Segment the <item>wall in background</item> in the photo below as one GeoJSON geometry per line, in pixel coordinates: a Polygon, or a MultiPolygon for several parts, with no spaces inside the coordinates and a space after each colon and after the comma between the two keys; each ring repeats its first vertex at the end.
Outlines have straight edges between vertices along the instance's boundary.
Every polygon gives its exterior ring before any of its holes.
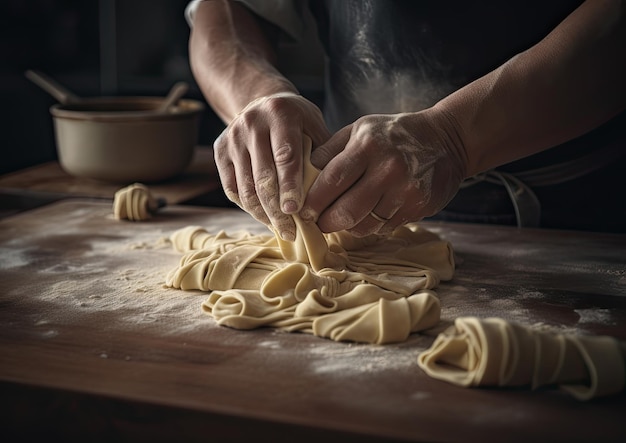
{"type": "MultiPolygon", "coordinates": [[[[57,159],[53,128],[49,109],[56,101],[24,77],[24,70],[37,68],[81,96],[114,95],[164,95],[176,81],[184,80],[190,83],[188,97],[204,100],[191,74],[187,50],[189,29],[184,17],[184,10],[188,0],[69,0],[3,0],[0,4],[0,13],[6,25],[0,28],[0,52],[3,56],[3,62],[0,66],[1,129],[0,150],[2,157],[0,164],[0,174],[57,159]]],[[[319,47],[311,48],[308,40],[306,50],[293,43],[285,43],[281,48],[282,68],[301,89],[302,93],[317,101],[321,100],[323,63],[319,47]]],[[[200,126],[200,144],[211,144],[225,126],[208,106],[200,126]]]]}

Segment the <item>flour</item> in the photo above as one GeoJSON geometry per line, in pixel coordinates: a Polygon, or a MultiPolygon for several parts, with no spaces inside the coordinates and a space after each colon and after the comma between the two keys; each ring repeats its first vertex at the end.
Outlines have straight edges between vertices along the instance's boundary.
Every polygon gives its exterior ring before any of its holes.
{"type": "MultiPolygon", "coordinates": [[[[97,326],[100,322],[106,327],[114,327],[118,329],[151,329],[157,326],[161,334],[177,334],[187,331],[192,331],[200,325],[212,324],[211,319],[202,312],[200,307],[203,297],[196,294],[184,294],[179,291],[168,290],[164,288],[146,274],[134,272],[106,278],[102,278],[92,281],[74,281],[70,280],[56,283],[47,291],[39,297],[39,301],[51,303],[67,312],[73,311],[73,315],[89,315],[97,326]],[[127,284],[119,285],[120,281],[127,284]]],[[[63,321],[64,315],[60,315],[58,309],[45,309],[41,315],[49,315],[50,319],[38,317],[34,324],[44,326],[48,323],[63,321]]]]}
{"type": "MultiPolygon", "coordinates": [[[[75,257],[66,258],[38,269],[35,278],[18,287],[10,289],[8,294],[17,297],[26,292],[39,303],[34,322],[44,338],[54,338],[59,334],[48,325],[70,322],[73,317],[88,315],[94,324],[106,328],[111,327],[136,330],[158,328],[160,334],[177,334],[197,329],[199,325],[207,326],[214,323],[201,310],[200,306],[206,294],[191,293],[164,288],[164,276],[178,260],[176,256],[161,252],[156,256],[154,251],[169,251],[171,245],[167,237],[152,234],[121,241],[113,239],[93,239],[83,253],[75,257]],[[38,286],[45,285],[45,289],[28,290],[30,284],[38,286]],[[140,262],[144,268],[135,265],[140,262]]],[[[9,257],[10,263],[5,268],[22,266],[29,263],[27,250],[16,250],[9,257]]]]}
{"type": "Polygon", "coordinates": [[[11,269],[26,266],[30,263],[28,249],[17,250],[10,248],[0,248],[0,269],[11,269]]]}
{"type": "Polygon", "coordinates": [[[53,338],[59,335],[59,332],[56,330],[52,329],[44,332],[42,335],[45,338],[53,338]]]}
{"type": "Polygon", "coordinates": [[[612,318],[611,309],[593,308],[588,309],[577,309],[573,310],[580,316],[578,323],[583,324],[587,323],[591,323],[607,325],[615,325],[616,323],[612,318]]]}
{"type": "Polygon", "coordinates": [[[258,346],[271,349],[281,349],[281,345],[279,341],[273,341],[269,340],[267,341],[263,341],[258,344],[258,346]]]}
{"type": "Polygon", "coordinates": [[[126,254],[130,251],[135,250],[166,250],[171,249],[171,242],[167,236],[161,231],[157,231],[152,234],[149,233],[136,235],[127,240],[117,242],[110,239],[102,240],[94,239],[90,241],[91,250],[85,253],[88,256],[103,254],[126,254]],[[155,234],[158,236],[155,241],[155,234]]]}
{"type": "Polygon", "coordinates": [[[87,202],[65,202],[63,210],[45,211],[45,230],[40,223],[20,224],[19,235],[14,234],[11,227],[1,232],[0,261],[0,272],[5,283],[4,298],[7,302],[18,301],[41,338],[53,340],[63,334],[64,325],[89,324],[100,331],[113,329],[141,333],[187,337],[219,328],[211,318],[202,311],[201,305],[208,294],[200,292],[182,291],[164,287],[165,276],[181,259],[172,247],[168,236],[182,225],[199,224],[216,233],[226,227],[235,231],[267,233],[267,228],[238,210],[205,211],[201,213],[187,208],[165,208],[149,220],[142,223],[114,220],[110,205],[87,202]]]}
{"type": "Polygon", "coordinates": [[[263,339],[256,344],[257,349],[264,354],[270,352],[273,358],[279,359],[283,357],[296,360],[303,363],[310,373],[324,377],[334,377],[345,379],[364,374],[379,374],[402,371],[419,372],[417,365],[417,355],[428,348],[432,341],[432,337],[418,334],[413,335],[405,342],[396,344],[380,345],[346,342],[338,342],[327,339],[314,337],[307,334],[295,334],[279,330],[273,330],[272,336],[284,336],[288,334],[292,335],[292,341],[286,342],[279,339],[263,339]]]}
{"type": "Polygon", "coordinates": [[[425,400],[427,401],[431,399],[432,395],[431,393],[422,391],[418,391],[411,394],[410,397],[411,400],[421,401],[425,400]]]}
{"type": "Polygon", "coordinates": [[[166,237],[160,237],[157,241],[151,244],[144,241],[130,243],[126,246],[130,249],[149,249],[154,250],[167,249],[171,249],[172,245],[170,239],[166,237]]]}
{"type": "Polygon", "coordinates": [[[328,340],[323,340],[304,349],[302,353],[311,358],[309,369],[313,373],[326,376],[330,375],[342,378],[349,378],[355,375],[369,373],[386,373],[396,371],[417,371],[416,359],[418,354],[429,347],[431,339],[423,335],[412,335],[405,343],[385,346],[368,344],[335,342],[328,340]]]}
{"type": "Polygon", "coordinates": [[[313,361],[311,371],[317,374],[333,374],[343,377],[349,377],[357,373],[383,372],[416,366],[416,352],[390,353],[387,352],[379,353],[368,348],[349,348],[340,353],[335,352],[330,352],[322,347],[324,359],[313,361]]]}

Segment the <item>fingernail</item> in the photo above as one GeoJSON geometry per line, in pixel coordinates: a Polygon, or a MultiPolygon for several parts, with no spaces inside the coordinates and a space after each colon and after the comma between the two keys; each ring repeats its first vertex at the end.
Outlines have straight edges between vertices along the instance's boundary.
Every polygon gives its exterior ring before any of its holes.
{"type": "Polygon", "coordinates": [[[280,231],[279,234],[282,240],[283,239],[285,241],[294,242],[296,238],[295,237],[295,233],[294,233],[290,231],[280,231]]]}
{"type": "Polygon", "coordinates": [[[282,209],[283,213],[287,214],[291,214],[295,213],[298,209],[298,207],[297,203],[293,200],[285,200],[282,205],[282,209]]]}
{"type": "Polygon", "coordinates": [[[301,219],[305,221],[313,221],[317,219],[317,214],[313,209],[309,207],[304,207],[306,208],[303,208],[299,215],[300,215],[301,219]]]}

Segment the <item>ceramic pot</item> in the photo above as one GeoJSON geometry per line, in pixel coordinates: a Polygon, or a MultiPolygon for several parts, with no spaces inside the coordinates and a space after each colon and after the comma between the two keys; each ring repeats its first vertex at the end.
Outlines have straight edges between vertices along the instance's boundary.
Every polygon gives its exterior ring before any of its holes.
{"type": "Polygon", "coordinates": [[[163,101],[163,97],[102,97],[83,99],[78,103],[53,105],[50,110],[53,117],[56,143],[60,165],[65,171],[74,176],[124,184],[134,182],[156,182],[166,180],[180,175],[190,163],[198,138],[198,120],[204,106],[200,101],[181,99],[165,113],[156,110],[163,101]]]}

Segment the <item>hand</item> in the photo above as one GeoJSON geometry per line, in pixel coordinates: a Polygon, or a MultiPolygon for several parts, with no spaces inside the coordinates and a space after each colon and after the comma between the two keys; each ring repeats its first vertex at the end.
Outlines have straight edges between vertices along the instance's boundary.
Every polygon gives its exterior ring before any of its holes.
{"type": "Polygon", "coordinates": [[[299,212],[305,199],[302,187],[303,161],[303,134],[309,135],[315,147],[331,137],[319,109],[316,105],[299,95],[292,93],[282,93],[256,99],[246,106],[231,122],[214,143],[215,159],[223,188],[227,197],[264,224],[273,226],[283,239],[295,241],[295,226],[290,214],[299,212]]]}
{"type": "Polygon", "coordinates": [[[357,236],[364,236],[375,233],[387,234],[400,225],[437,213],[452,199],[465,176],[466,156],[452,120],[448,116],[431,108],[422,112],[391,115],[368,115],[343,128],[328,141],[312,152],[312,163],[322,171],[309,191],[301,216],[306,220],[317,219],[318,225],[323,232],[347,230],[357,236]]]}

